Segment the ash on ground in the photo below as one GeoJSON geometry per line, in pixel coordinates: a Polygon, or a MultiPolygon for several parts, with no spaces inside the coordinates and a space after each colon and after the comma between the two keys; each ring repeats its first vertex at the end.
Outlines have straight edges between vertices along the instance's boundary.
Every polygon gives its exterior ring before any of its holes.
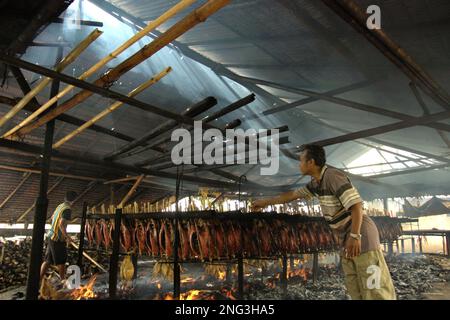
{"type": "MultiPolygon", "coordinates": [[[[397,255],[386,258],[396,290],[398,300],[419,300],[423,298],[422,294],[432,291],[434,284],[439,283],[444,283],[450,281],[450,268],[443,268],[443,264],[448,264],[448,258],[430,255],[397,255]]],[[[263,282],[249,282],[249,291],[246,298],[257,300],[277,300],[281,299],[294,300],[344,300],[349,299],[345,289],[343,273],[337,268],[325,268],[321,267],[320,275],[315,283],[310,279],[305,283],[288,283],[286,294],[279,285],[274,288],[267,287],[263,282]]]]}

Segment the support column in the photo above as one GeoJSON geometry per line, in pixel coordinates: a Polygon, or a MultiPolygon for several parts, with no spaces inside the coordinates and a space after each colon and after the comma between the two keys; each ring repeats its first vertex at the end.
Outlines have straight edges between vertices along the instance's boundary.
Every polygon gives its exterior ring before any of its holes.
{"type": "Polygon", "coordinates": [[[238,259],[238,293],[239,299],[243,299],[244,287],[244,274],[243,259],[241,255],[238,259]]]}
{"type": "Polygon", "coordinates": [[[317,252],[313,254],[313,282],[315,283],[317,281],[319,273],[319,265],[318,258],[318,254],[317,252]]]}
{"type": "Polygon", "coordinates": [[[422,240],[422,236],[419,236],[418,241],[419,239],[419,251],[421,255],[423,253],[422,240]]]}
{"type": "MultiPolygon", "coordinates": [[[[447,257],[450,257],[450,233],[447,232],[446,235],[446,247],[447,257]]],[[[445,249],[444,252],[445,254],[445,249]]]]}
{"type": "MultiPolygon", "coordinates": [[[[45,226],[47,217],[48,201],[47,195],[49,178],[49,174],[51,162],[51,157],[55,123],[55,119],[46,124],[46,128],[43,153],[42,158],[41,175],[40,180],[39,195],[36,201],[35,212],[33,226],[31,252],[27,278],[26,299],[29,300],[37,300],[39,295],[40,277],[40,270],[42,262],[42,258],[44,242],[45,226]]],[[[53,80],[51,90],[50,97],[55,96],[59,91],[60,80],[53,80]]],[[[62,58],[63,51],[61,47],[58,51],[57,58],[59,62],[62,58]]],[[[55,103],[52,108],[56,107],[55,103]]]]}
{"type": "Polygon", "coordinates": [[[287,294],[287,257],[285,256],[283,256],[282,261],[282,267],[281,282],[281,286],[283,294],[284,299],[285,298],[287,294]]]}
{"type": "Polygon", "coordinates": [[[415,240],[414,236],[412,236],[411,241],[412,250],[412,254],[415,254],[415,240]]]}
{"type": "Polygon", "coordinates": [[[116,298],[118,265],[120,246],[120,232],[122,217],[122,208],[117,208],[115,212],[114,228],[112,253],[110,258],[109,281],[109,296],[111,300],[116,298]]]}
{"type": "Polygon", "coordinates": [[[87,203],[85,202],[84,201],[83,206],[82,216],[81,218],[79,246],[78,251],[78,257],[77,264],[83,272],[82,258],[83,258],[84,243],[85,229],[87,213],[87,203]]]}
{"type": "Polygon", "coordinates": [[[404,254],[405,254],[405,246],[404,239],[401,239],[401,253],[404,254]]]}

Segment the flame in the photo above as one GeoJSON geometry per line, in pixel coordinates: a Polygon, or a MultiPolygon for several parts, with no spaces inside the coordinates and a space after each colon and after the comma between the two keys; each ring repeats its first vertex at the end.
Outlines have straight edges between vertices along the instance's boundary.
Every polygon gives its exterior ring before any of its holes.
{"type": "Polygon", "coordinates": [[[289,272],[287,277],[289,278],[298,277],[303,278],[304,281],[308,280],[307,279],[307,273],[306,269],[296,269],[298,270],[293,270],[289,272]]]}
{"type": "Polygon", "coordinates": [[[97,296],[93,290],[93,287],[95,283],[96,279],[96,275],[94,275],[88,282],[85,286],[81,286],[77,289],[74,289],[72,293],[71,292],[71,297],[75,300],[82,300],[96,298],[96,296],[97,296]]]}
{"type": "Polygon", "coordinates": [[[187,277],[182,279],[179,281],[182,283],[190,283],[195,282],[195,279],[191,277],[187,277]]]}
{"type": "Polygon", "coordinates": [[[218,279],[221,280],[225,280],[226,274],[226,272],[219,271],[218,274],[218,279]]]}
{"type": "MultiPolygon", "coordinates": [[[[203,291],[197,290],[191,290],[184,293],[180,294],[180,299],[178,300],[197,300],[202,292],[203,291]]],[[[172,294],[167,294],[164,298],[164,300],[175,300],[172,294]]]]}
{"type": "Polygon", "coordinates": [[[161,289],[161,287],[162,287],[160,283],[158,281],[157,286],[158,287],[156,288],[161,289]]]}

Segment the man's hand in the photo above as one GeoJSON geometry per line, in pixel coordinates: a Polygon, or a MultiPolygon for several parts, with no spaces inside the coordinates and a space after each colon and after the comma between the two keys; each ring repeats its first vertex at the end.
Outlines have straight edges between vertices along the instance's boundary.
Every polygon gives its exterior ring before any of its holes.
{"type": "Polygon", "coordinates": [[[359,256],[361,253],[361,240],[356,239],[351,237],[349,237],[346,242],[345,248],[345,252],[344,253],[346,258],[350,259],[359,256]]]}
{"type": "Polygon", "coordinates": [[[263,199],[259,199],[252,202],[251,211],[255,212],[259,212],[260,211],[265,207],[267,206],[267,201],[263,199]]]}

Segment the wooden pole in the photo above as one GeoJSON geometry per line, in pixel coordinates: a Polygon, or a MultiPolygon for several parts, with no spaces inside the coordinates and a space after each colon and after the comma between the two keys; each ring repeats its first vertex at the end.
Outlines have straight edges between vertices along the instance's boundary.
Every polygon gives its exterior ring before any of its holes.
{"type": "MultiPolygon", "coordinates": [[[[159,17],[151,22],[144,28],[112,52],[106,56],[81,75],[78,79],[82,80],[86,79],[92,75],[102,67],[115,58],[150,32],[156,28],[190,5],[196,1],[194,0],[182,0],[159,17]]],[[[68,86],[47,102],[27,119],[26,122],[29,123],[56,102],[72,90],[75,86],[69,85],[68,86]]],[[[64,110],[61,114],[65,112],[64,110]]]]}
{"type": "Polygon", "coordinates": [[[112,253],[110,259],[109,282],[109,295],[110,299],[116,299],[117,281],[118,264],[120,245],[120,230],[122,218],[122,208],[117,208],[115,212],[114,228],[113,241],[112,253]]]}
{"type": "MultiPolygon", "coordinates": [[[[10,119],[26,106],[31,100],[49,84],[53,80],[49,77],[46,77],[40,82],[29,92],[11,109],[0,119],[0,128],[10,119]]],[[[54,70],[60,72],[73,62],[88,46],[100,36],[103,32],[97,29],[95,29],[82,41],[63,59],[55,66],[54,70]]],[[[18,130],[18,127],[16,126],[1,137],[6,137],[18,130]]]]}
{"type": "MultiPolygon", "coordinates": [[[[36,208],[33,223],[31,250],[27,275],[26,298],[28,300],[38,300],[40,277],[40,272],[44,242],[45,227],[48,205],[48,189],[49,171],[51,163],[53,134],[54,136],[55,119],[47,123],[46,127],[43,152],[42,167],[39,190],[39,194],[35,203],[36,208]]],[[[52,82],[50,95],[54,96],[59,90],[60,81],[56,80],[52,82]]],[[[57,61],[62,60],[63,48],[58,48],[57,61]]],[[[27,215],[25,214],[19,218],[22,218],[27,215]]]]}
{"type": "MultiPolygon", "coordinates": [[[[85,252],[82,252],[83,256],[93,263],[96,266],[101,270],[106,273],[108,272],[107,270],[96,261],[89,255],[85,252]]],[[[79,246],[77,245],[72,241],[70,241],[70,244],[77,250],[79,250],[79,246]]]]}
{"type": "Polygon", "coordinates": [[[78,250],[78,256],[77,265],[81,268],[79,269],[83,270],[82,259],[83,258],[84,242],[85,230],[87,211],[87,203],[85,202],[84,201],[83,206],[82,215],[80,227],[80,232],[78,250]]]}
{"type": "Polygon", "coordinates": [[[132,177],[127,177],[113,180],[105,181],[104,184],[112,184],[125,182],[132,181],[138,179],[139,176],[130,176],[132,177]]]}
{"type": "Polygon", "coordinates": [[[282,266],[281,283],[282,293],[284,298],[286,297],[287,291],[287,281],[288,277],[287,272],[287,256],[285,255],[283,255],[282,260],[282,266]]]}
{"type": "MultiPolygon", "coordinates": [[[[104,110],[76,129],[54,144],[52,148],[59,148],[63,144],[82,132],[97,122],[123,105],[123,102],[117,101],[104,110]]],[[[156,83],[169,73],[171,72],[172,68],[168,67],[157,75],[139,86],[133,90],[128,94],[128,97],[133,97],[140,93],[151,86],[156,83]]]]}
{"type": "Polygon", "coordinates": [[[119,204],[118,207],[121,208],[123,207],[135,191],[142,181],[144,179],[145,175],[143,174],[141,175],[140,175],[132,187],[119,204]]]}
{"type": "Polygon", "coordinates": [[[318,254],[316,251],[313,255],[313,282],[315,283],[317,281],[319,274],[319,269],[318,254]]]}
{"type": "MultiPolygon", "coordinates": [[[[53,172],[49,172],[49,175],[52,176],[68,178],[73,179],[89,181],[102,181],[102,179],[93,177],[84,176],[80,176],[62,173],[53,172]]],[[[9,170],[19,172],[33,173],[40,174],[40,170],[35,169],[25,168],[13,166],[4,165],[0,165],[0,169],[9,170]]]]}

